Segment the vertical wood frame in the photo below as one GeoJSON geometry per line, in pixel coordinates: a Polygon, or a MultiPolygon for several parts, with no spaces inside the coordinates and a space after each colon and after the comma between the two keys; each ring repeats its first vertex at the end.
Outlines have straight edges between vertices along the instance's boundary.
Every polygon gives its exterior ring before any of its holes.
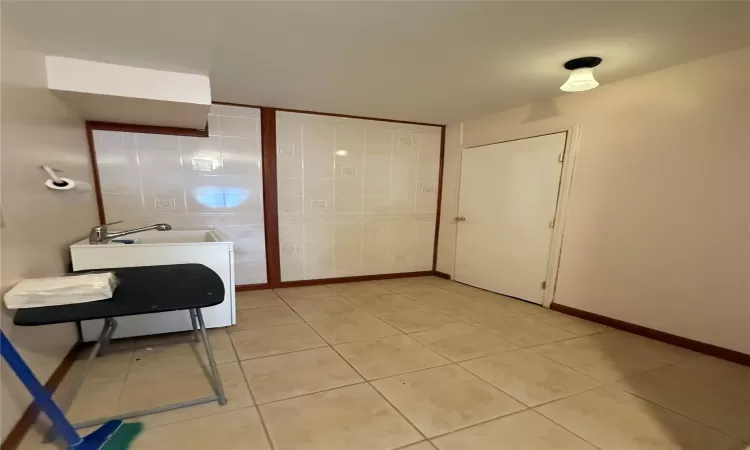
{"type": "Polygon", "coordinates": [[[86,122],[86,131],[89,150],[90,160],[94,185],[94,189],[97,203],[98,214],[100,225],[104,225],[106,222],[103,199],[100,180],[97,157],[95,150],[95,145],[93,133],[94,129],[92,126],[91,122],[86,122]]]}
{"type": "Polygon", "coordinates": [[[266,258],[267,280],[266,284],[272,287],[277,286],[281,282],[280,265],[279,230],[278,207],[277,155],[276,146],[276,109],[261,107],[261,133],[263,188],[264,228],[266,258]]]}
{"type": "Polygon", "coordinates": [[[439,243],[440,221],[442,203],[443,185],[444,160],[445,150],[446,126],[442,125],[441,128],[441,138],[439,159],[438,180],[438,185],[435,228],[433,252],[433,261],[432,268],[433,272],[437,270],[438,247],[439,243]]]}

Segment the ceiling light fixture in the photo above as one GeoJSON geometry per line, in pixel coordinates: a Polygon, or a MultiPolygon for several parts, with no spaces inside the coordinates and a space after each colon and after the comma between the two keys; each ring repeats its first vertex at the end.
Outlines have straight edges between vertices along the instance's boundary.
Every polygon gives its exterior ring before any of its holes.
{"type": "Polygon", "coordinates": [[[602,59],[598,57],[589,56],[573,59],[568,61],[563,65],[566,69],[571,71],[568,80],[559,88],[563,91],[570,92],[578,92],[590,90],[596,88],[599,84],[594,77],[593,69],[601,63],[602,59]]]}

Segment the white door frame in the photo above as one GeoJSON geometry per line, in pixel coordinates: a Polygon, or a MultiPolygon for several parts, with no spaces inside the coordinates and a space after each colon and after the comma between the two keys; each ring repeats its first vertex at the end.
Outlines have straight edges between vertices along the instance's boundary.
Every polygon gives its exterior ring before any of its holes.
{"type": "MultiPolygon", "coordinates": [[[[557,204],[554,220],[555,224],[550,246],[546,280],[547,282],[542,305],[547,308],[553,303],[557,285],[561,250],[566,223],[576,158],[579,150],[581,129],[580,125],[575,125],[567,128],[551,127],[547,132],[523,136],[512,139],[467,147],[461,146],[461,157],[459,161],[458,176],[458,197],[457,208],[455,216],[459,216],[460,206],[461,166],[462,166],[464,150],[468,149],[518,140],[565,132],[567,133],[566,137],[557,204]]],[[[458,252],[454,251],[453,274],[456,273],[456,263],[455,259],[458,252]]],[[[458,226],[454,238],[454,250],[457,244],[458,226]]]]}

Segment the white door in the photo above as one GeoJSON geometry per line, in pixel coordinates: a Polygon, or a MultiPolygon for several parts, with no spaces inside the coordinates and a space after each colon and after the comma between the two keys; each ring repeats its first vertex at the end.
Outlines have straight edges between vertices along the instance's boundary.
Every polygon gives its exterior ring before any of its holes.
{"type": "Polygon", "coordinates": [[[460,187],[455,277],[456,281],[506,295],[541,304],[543,299],[542,283],[546,277],[553,231],[550,223],[555,217],[562,165],[559,157],[564,151],[566,136],[565,132],[472,148],[463,149],[460,187]]]}

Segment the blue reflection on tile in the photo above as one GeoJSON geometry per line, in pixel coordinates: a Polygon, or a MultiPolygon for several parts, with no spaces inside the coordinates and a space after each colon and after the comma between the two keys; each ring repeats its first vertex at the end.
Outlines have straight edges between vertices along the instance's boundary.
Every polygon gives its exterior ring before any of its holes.
{"type": "Polygon", "coordinates": [[[207,186],[202,186],[192,190],[192,194],[196,201],[205,206],[211,208],[233,208],[239,206],[247,200],[249,195],[249,191],[245,189],[233,187],[207,186]]]}

